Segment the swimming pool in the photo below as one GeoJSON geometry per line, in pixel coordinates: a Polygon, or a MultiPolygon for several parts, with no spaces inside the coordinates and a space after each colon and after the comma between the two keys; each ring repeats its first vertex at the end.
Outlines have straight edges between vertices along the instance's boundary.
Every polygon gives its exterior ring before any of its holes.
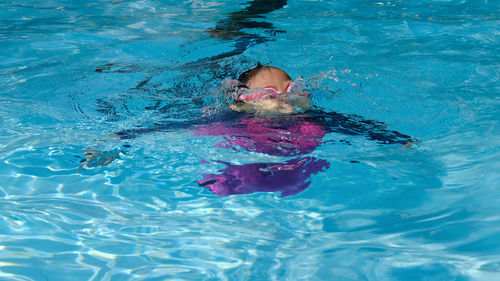
{"type": "Polygon", "coordinates": [[[273,1],[86,1],[58,1],[0,2],[0,257],[0,280],[498,280],[500,276],[499,128],[500,104],[500,11],[499,1],[273,1]],[[255,65],[257,61],[282,68],[311,91],[316,111],[308,115],[283,118],[254,117],[227,112],[218,94],[219,83],[255,65]],[[256,181],[251,189],[237,189],[238,184],[215,185],[220,178],[232,183],[256,181]],[[85,152],[97,151],[103,156],[80,167],[85,159],[85,152]],[[405,139],[421,141],[402,149],[405,139]]]}

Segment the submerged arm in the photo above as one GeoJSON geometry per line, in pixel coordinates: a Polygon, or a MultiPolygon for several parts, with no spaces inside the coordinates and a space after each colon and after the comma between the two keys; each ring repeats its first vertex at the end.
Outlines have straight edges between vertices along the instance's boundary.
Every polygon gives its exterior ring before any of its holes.
{"type": "Polygon", "coordinates": [[[381,144],[401,144],[405,145],[409,143],[416,142],[417,140],[408,135],[392,130],[387,129],[387,125],[378,121],[368,120],[356,115],[346,115],[334,112],[310,111],[307,113],[311,118],[323,125],[328,132],[335,132],[347,135],[362,135],[381,144]]]}

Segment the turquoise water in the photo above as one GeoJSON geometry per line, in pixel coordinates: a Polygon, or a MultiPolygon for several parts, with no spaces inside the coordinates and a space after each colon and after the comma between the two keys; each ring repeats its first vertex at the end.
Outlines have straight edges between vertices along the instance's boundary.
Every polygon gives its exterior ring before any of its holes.
{"type": "Polygon", "coordinates": [[[272,7],[261,1],[140,1],[4,1],[0,3],[0,240],[0,280],[500,280],[500,153],[499,149],[500,83],[500,2],[494,1],[275,1],[272,7]],[[283,68],[312,92],[313,103],[321,118],[293,117],[282,120],[229,115],[220,99],[220,82],[253,66],[258,61],[283,68]],[[268,176],[301,188],[289,196],[280,189],[224,196],[198,183],[206,178],[251,169],[265,181],[268,176]],[[233,124],[263,126],[265,141],[253,147],[241,146],[241,140],[255,142],[257,134],[234,130],[233,124]],[[383,141],[393,131],[420,141],[403,149],[403,142],[383,141]],[[88,151],[99,151],[101,157],[84,164],[88,151]],[[312,134],[298,134],[299,128],[316,128],[312,134]],[[278,169],[291,172],[278,178],[278,169]]]}

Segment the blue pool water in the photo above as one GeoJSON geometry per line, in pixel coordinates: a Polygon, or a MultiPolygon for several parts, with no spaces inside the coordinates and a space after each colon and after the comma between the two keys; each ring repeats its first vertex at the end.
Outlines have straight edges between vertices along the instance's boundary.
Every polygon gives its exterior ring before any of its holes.
{"type": "Polygon", "coordinates": [[[103,1],[33,1],[1,1],[0,9],[0,280],[500,280],[500,97],[500,2],[491,0],[351,1],[103,1]],[[258,61],[282,68],[312,92],[315,114],[281,119],[230,114],[221,99],[220,81],[235,77],[258,61]],[[216,188],[218,178],[255,183],[250,190],[216,188]],[[403,148],[405,138],[421,141],[403,148]],[[94,151],[102,156],[85,163],[94,151]]]}

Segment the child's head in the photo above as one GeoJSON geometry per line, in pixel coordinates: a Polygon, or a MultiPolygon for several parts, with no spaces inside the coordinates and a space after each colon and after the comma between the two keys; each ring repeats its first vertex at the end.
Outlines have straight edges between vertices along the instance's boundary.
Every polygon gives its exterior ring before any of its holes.
{"type": "Polygon", "coordinates": [[[290,76],[284,71],[273,66],[262,65],[258,62],[257,66],[244,72],[239,76],[237,84],[237,92],[234,98],[234,102],[230,104],[230,108],[237,111],[263,113],[276,113],[287,114],[296,112],[298,110],[303,110],[309,106],[308,94],[305,92],[297,92],[299,97],[294,99],[290,98],[294,83],[290,76]]]}

